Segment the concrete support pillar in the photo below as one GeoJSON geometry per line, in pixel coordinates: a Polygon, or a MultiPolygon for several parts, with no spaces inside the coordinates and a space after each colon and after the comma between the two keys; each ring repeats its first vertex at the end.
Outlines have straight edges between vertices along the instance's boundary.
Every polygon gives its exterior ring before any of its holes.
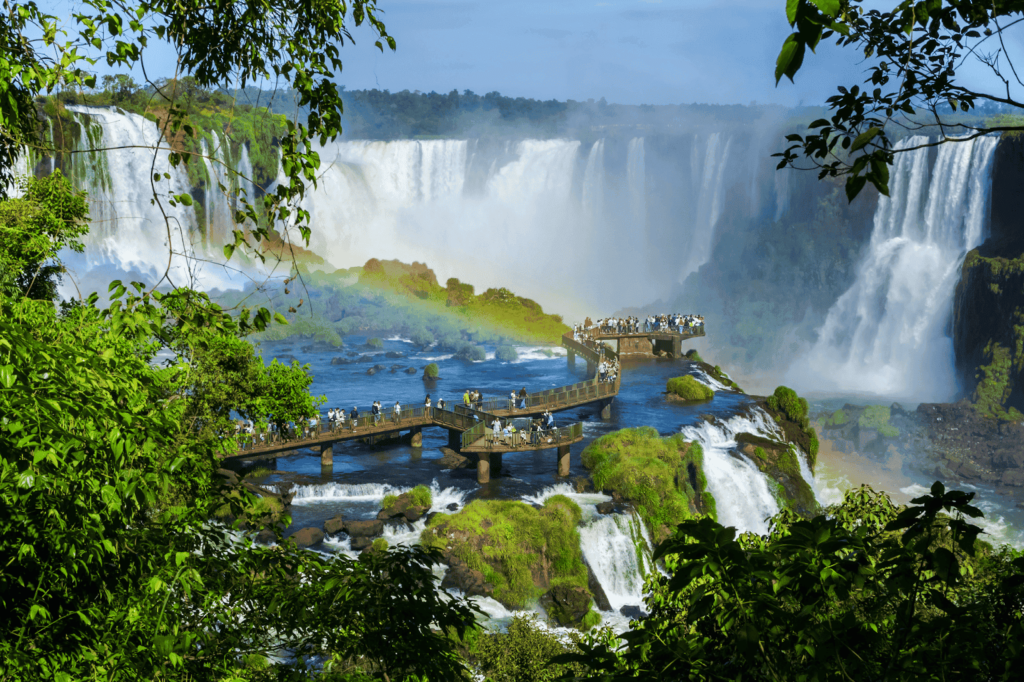
{"type": "Polygon", "coordinates": [[[570,472],[570,445],[562,445],[557,448],[558,476],[561,477],[568,477],[570,472]]]}
{"type": "Polygon", "coordinates": [[[454,429],[448,429],[448,447],[453,450],[458,451],[461,449],[461,432],[454,429]]]}
{"type": "Polygon", "coordinates": [[[322,444],[320,449],[321,459],[321,464],[323,468],[333,468],[333,448],[334,442],[322,444]]]}
{"type": "Polygon", "coordinates": [[[490,478],[490,452],[478,452],[477,471],[477,479],[479,484],[485,484],[489,482],[490,478]]]}
{"type": "Polygon", "coordinates": [[[411,447],[418,448],[422,447],[422,427],[414,427],[411,431],[411,447]]]}
{"type": "Polygon", "coordinates": [[[600,414],[602,419],[611,419],[611,405],[612,401],[608,400],[603,406],[600,414]]]}
{"type": "Polygon", "coordinates": [[[677,358],[681,357],[682,353],[681,349],[682,341],[681,337],[673,337],[672,348],[673,355],[677,358]]]}
{"type": "Polygon", "coordinates": [[[568,350],[567,354],[568,366],[570,369],[574,369],[575,365],[576,353],[572,350],[568,350]]]}
{"type": "Polygon", "coordinates": [[[490,453],[490,467],[493,472],[497,474],[501,471],[502,467],[502,457],[504,453],[500,452],[490,453]]]}

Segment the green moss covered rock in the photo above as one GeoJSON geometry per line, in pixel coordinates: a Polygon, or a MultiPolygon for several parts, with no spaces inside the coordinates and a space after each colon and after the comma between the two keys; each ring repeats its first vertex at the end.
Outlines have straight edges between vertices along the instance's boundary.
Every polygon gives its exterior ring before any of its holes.
{"type": "Polygon", "coordinates": [[[685,374],[684,376],[672,378],[667,383],[667,390],[669,399],[684,402],[698,402],[710,400],[714,397],[714,391],[698,381],[693,377],[685,374]]]}
{"type": "Polygon", "coordinates": [[[716,518],[717,512],[714,499],[708,490],[703,471],[703,453],[699,444],[687,442],[679,435],[662,438],[653,427],[623,429],[603,436],[590,444],[582,453],[583,464],[591,473],[595,488],[610,491],[617,497],[634,505],[656,542],[665,539],[676,524],[703,514],[716,518]]]}
{"type": "Polygon", "coordinates": [[[384,345],[382,339],[376,337],[372,338],[369,338],[366,343],[366,347],[373,349],[383,349],[384,345]]]}
{"type": "Polygon", "coordinates": [[[518,358],[518,354],[515,347],[507,345],[497,346],[496,353],[496,359],[503,362],[515,362],[518,358]]]}
{"type": "Polygon", "coordinates": [[[458,567],[458,572],[468,576],[479,575],[479,593],[491,596],[510,608],[524,608],[537,602],[542,595],[558,585],[587,590],[588,572],[582,557],[578,527],[583,514],[577,504],[563,496],[553,496],[539,509],[519,501],[495,500],[474,500],[456,514],[438,514],[431,519],[421,536],[423,545],[440,549],[449,565],[458,567]]]}
{"type": "Polygon", "coordinates": [[[897,438],[900,434],[898,429],[890,423],[891,411],[889,407],[880,405],[871,405],[866,407],[858,419],[858,425],[859,429],[874,430],[880,435],[887,438],[897,438]]]}
{"type": "Polygon", "coordinates": [[[735,436],[741,450],[766,476],[780,507],[789,509],[806,518],[810,518],[818,514],[820,510],[809,482],[804,479],[800,472],[799,455],[791,444],[780,443],[751,434],[742,433],[735,436]]]}
{"type": "Polygon", "coordinates": [[[788,441],[797,444],[809,457],[809,464],[813,472],[819,447],[819,443],[815,430],[810,425],[809,414],[809,406],[807,400],[798,396],[794,390],[784,386],[779,386],[772,395],[765,399],[762,405],[782,428],[788,441]]]}
{"type": "Polygon", "coordinates": [[[423,375],[423,379],[437,379],[439,376],[439,366],[435,363],[430,363],[424,368],[423,375]]]}
{"type": "Polygon", "coordinates": [[[455,357],[462,360],[476,362],[486,360],[486,354],[483,347],[471,344],[465,344],[456,351],[455,357]]]}

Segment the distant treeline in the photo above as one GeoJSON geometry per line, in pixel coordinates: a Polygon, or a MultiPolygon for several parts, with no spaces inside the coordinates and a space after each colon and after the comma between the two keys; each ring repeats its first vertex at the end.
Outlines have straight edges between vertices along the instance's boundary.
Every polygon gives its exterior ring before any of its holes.
{"type": "MultiPolygon", "coordinates": [[[[480,95],[468,90],[447,93],[374,90],[347,90],[343,91],[345,136],[350,138],[386,140],[470,135],[477,137],[493,134],[507,135],[519,132],[533,136],[544,135],[578,134],[583,130],[634,129],[650,126],[692,125],[695,121],[710,125],[726,123],[749,123],[761,118],[770,110],[783,113],[784,108],[771,105],[724,105],[702,104],[658,105],[625,105],[608,103],[604,99],[581,101],[540,100],[520,97],[508,97],[495,92],[480,95]]],[[[268,91],[250,87],[232,92],[239,102],[268,108],[272,111],[301,119],[308,113],[298,107],[292,91],[268,91]]]]}

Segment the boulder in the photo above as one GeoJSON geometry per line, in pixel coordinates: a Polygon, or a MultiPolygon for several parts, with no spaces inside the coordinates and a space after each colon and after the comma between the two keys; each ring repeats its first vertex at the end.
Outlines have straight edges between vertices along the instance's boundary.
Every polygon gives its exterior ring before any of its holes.
{"type": "Polygon", "coordinates": [[[411,524],[401,517],[384,520],[384,525],[399,532],[410,532],[414,530],[411,524]]]}
{"type": "Polygon", "coordinates": [[[594,603],[600,611],[613,611],[612,607],[606,594],[596,575],[588,563],[587,565],[588,575],[588,587],[594,599],[594,603]]]}
{"type": "Polygon", "coordinates": [[[358,352],[354,351],[350,351],[346,353],[347,356],[352,357],[356,357],[360,355],[358,352]]]}
{"type": "Polygon", "coordinates": [[[373,539],[369,537],[358,537],[352,536],[350,546],[353,551],[361,551],[367,549],[372,545],[373,539]]]}
{"type": "Polygon", "coordinates": [[[612,514],[615,508],[615,503],[611,501],[601,502],[596,505],[597,512],[601,514],[612,514]]]}
{"type": "Polygon", "coordinates": [[[407,374],[416,374],[418,370],[414,367],[409,367],[403,371],[407,374]]]}
{"type": "Polygon", "coordinates": [[[260,531],[255,535],[254,540],[257,544],[268,545],[276,541],[276,534],[271,530],[265,529],[260,531]]]}
{"type": "Polygon", "coordinates": [[[407,520],[412,523],[420,519],[426,511],[426,508],[419,506],[409,506],[404,511],[404,515],[407,520]]]}
{"type": "Polygon", "coordinates": [[[402,517],[411,523],[417,521],[428,511],[427,507],[413,504],[411,493],[404,493],[399,495],[393,505],[387,509],[382,509],[376,517],[380,520],[387,520],[402,517]]]}
{"type": "Polygon", "coordinates": [[[385,357],[397,359],[398,358],[404,358],[405,354],[401,352],[395,351],[389,351],[385,353],[385,357]]]}
{"type": "Polygon", "coordinates": [[[442,581],[441,588],[446,590],[453,588],[461,590],[465,596],[484,596],[488,597],[493,595],[494,586],[487,582],[482,572],[471,568],[464,562],[452,556],[450,560],[449,568],[442,581]]]}
{"type": "Polygon", "coordinates": [[[325,521],[323,529],[329,535],[336,535],[344,530],[345,522],[341,515],[337,515],[325,521]]]}
{"type": "Polygon", "coordinates": [[[366,371],[366,374],[371,376],[377,373],[377,369],[373,367],[372,367],[366,371]]]}
{"type": "Polygon", "coordinates": [[[540,597],[539,603],[545,610],[551,620],[563,627],[570,627],[578,625],[590,610],[592,596],[585,588],[557,585],[540,597]]]}
{"type": "Polygon", "coordinates": [[[646,616],[646,614],[640,606],[632,605],[625,605],[618,610],[620,614],[633,620],[639,620],[646,616]]]}
{"type": "Polygon", "coordinates": [[[307,527],[295,532],[291,537],[296,543],[300,547],[306,548],[318,544],[323,541],[325,535],[321,529],[313,527],[307,527]]]}
{"type": "Polygon", "coordinates": [[[441,447],[443,457],[435,461],[438,466],[444,469],[458,469],[471,467],[473,465],[468,458],[451,449],[446,447],[441,447]]]}
{"type": "Polygon", "coordinates": [[[449,511],[456,512],[459,508],[458,503],[454,503],[454,502],[447,505],[446,508],[449,511]]]}
{"type": "Polygon", "coordinates": [[[353,520],[347,520],[344,524],[344,530],[354,539],[358,537],[365,538],[380,535],[383,531],[384,522],[381,520],[365,520],[361,521],[353,520]]]}

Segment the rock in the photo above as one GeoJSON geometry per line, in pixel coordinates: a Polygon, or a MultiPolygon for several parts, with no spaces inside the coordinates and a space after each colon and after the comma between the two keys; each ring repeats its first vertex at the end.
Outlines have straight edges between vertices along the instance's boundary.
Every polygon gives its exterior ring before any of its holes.
{"type": "Polygon", "coordinates": [[[350,351],[346,353],[347,356],[352,357],[356,357],[360,355],[358,352],[354,351],[350,351]]]}
{"type": "Polygon", "coordinates": [[[410,532],[413,530],[413,526],[401,517],[384,520],[385,527],[388,527],[400,532],[410,532]]]}
{"type": "Polygon", "coordinates": [[[596,506],[598,513],[603,514],[609,514],[613,513],[615,506],[614,502],[610,501],[598,503],[596,506]]]}
{"type": "Polygon", "coordinates": [[[221,468],[217,470],[217,477],[223,480],[225,486],[235,487],[239,485],[239,481],[237,473],[228,469],[221,468]]]}
{"type": "Polygon", "coordinates": [[[599,580],[589,564],[587,564],[588,576],[588,587],[593,595],[595,604],[600,611],[611,611],[613,610],[609,600],[599,580]]]}
{"type": "Polygon", "coordinates": [[[307,527],[295,532],[291,537],[299,547],[305,548],[321,543],[325,537],[323,531],[318,528],[312,527],[307,527]]]}
{"type": "Polygon", "coordinates": [[[385,353],[385,357],[397,359],[398,358],[404,358],[405,354],[401,352],[395,351],[389,351],[385,353]]]}
{"type": "Polygon", "coordinates": [[[301,352],[311,352],[315,349],[313,345],[305,345],[307,346],[303,346],[300,348],[301,352]]]}
{"type": "Polygon", "coordinates": [[[446,506],[446,510],[454,512],[458,510],[459,509],[459,505],[455,502],[451,503],[446,506]]]}
{"type": "Polygon", "coordinates": [[[565,627],[577,626],[590,610],[592,596],[586,589],[564,585],[557,585],[540,597],[539,602],[547,613],[549,618],[559,625],[565,627]]]}
{"type": "Polygon", "coordinates": [[[382,520],[365,520],[361,521],[351,520],[347,520],[344,524],[344,529],[353,539],[357,537],[370,537],[380,535],[383,531],[384,524],[382,520]]]}
{"type": "Polygon", "coordinates": [[[441,447],[443,457],[436,461],[437,465],[444,469],[458,469],[470,467],[472,464],[468,458],[447,447],[441,447]]]}
{"type": "Polygon", "coordinates": [[[414,505],[412,502],[412,494],[407,492],[397,496],[397,498],[392,506],[387,509],[382,509],[376,517],[380,520],[384,520],[393,519],[399,517],[404,517],[408,522],[412,523],[418,520],[427,512],[428,508],[420,505],[414,505]]]}
{"type": "Polygon", "coordinates": [[[465,596],[482,596],[489,597],[493,595],[494,586],[487,582],[482,572],[471,568],[464,562],[452,556],[450,560],[449,569],[442,580],[441,589],[447,589],[454,588],[462,591],[465,596]]]}
{"type": "Polygon", "coordinates": [[[327,535],[336,535],[344,530],[345,522],[341,515],[337,515],[324,522],[324,530],[327,535]]]}
{"type": "Polygon", "coordinates": [[[390,368],[392,372],[402,368],[402,364],[392,364],[390,368]]]}
{"type": "Polygon", "coordinates": [[[377,373],[378,369],[372,367],[366,371],[366,374],[371,376],[377,373]]]}
{"type": "Polygon", "coordinates": [[[416,374],[418,370],[414,367],[409,367],[403,371],[407,374],[416,374]]]}
{"type": "Polygon", "coordinates": [[[627,605],[620,608],[619,612],[620,614],[633,620],[639,620],[646,616],[646,614],[641,607],[633,605],[627,605]]]}
{"type": "Polygon", "coordinates": [[[254,540],[257,544],[268,545],[276,541],[276,535],[272,530],[264,529],[257,533],[254,540]]]}
{"type": "Polygon", "coordinates": [[[360,537],[352,536],[350,544],[352,551],[359,551],[367,549],[372,545],[373,539],[369,537],[365,537],[359,536],[360,537]]]}
{"type": "Polygon", "coordinates": [[[337,365],[348,364],[349,361],[343,357],[340,356],[332,358],[330,365],[337,365]]]}
{"type": "Polygon", "coordinates": [[[405,518],[411,523],[413,523],[421,518],[426,511],[427,508],[420,506],[411,506],[405,509],[404,514],[405,518]]]}

